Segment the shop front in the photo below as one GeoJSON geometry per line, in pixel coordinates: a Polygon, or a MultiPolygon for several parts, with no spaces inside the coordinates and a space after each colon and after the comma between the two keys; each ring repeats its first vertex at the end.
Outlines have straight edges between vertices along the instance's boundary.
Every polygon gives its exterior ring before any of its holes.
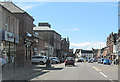
{"type": "Polygon", "coordinates": [[[25,46],[25,60],[27,61],[31,60],[31,57],[33,53],[33,43],[32,34],[31,34],[27,32],[26,33],[25,46]]]}
{"type": "Polygon", "coordinates": [[[18,42],[19,44],[19,36],[13,33],[7,31],[3,31],[2,29],[2,36],[1,49],[1,55],[3,58],[4,59],[5,59],[7,63],[13,63],[16,55],[16,46],[18,42]]]}

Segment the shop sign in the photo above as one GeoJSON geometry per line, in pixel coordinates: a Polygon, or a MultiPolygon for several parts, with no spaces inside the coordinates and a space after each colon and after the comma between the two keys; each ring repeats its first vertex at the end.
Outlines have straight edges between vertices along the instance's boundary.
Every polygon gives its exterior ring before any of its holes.
{"type": "Polygon", "coordinates": [[[7,41],[14,42],[14,34],[6,31],[4,31],[3,38],[6,42],[7,41]]]}
{"type": "Polygon", "coordinates": [[[28,33],[27,31],[26,34],[28,37],[32,37],[32,34],[28,33]]]}

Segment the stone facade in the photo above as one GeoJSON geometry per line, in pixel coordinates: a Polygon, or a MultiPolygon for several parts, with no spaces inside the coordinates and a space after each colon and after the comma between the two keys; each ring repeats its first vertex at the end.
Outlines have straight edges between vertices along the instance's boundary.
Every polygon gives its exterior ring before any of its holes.
{"type": "Polygon", "coordinates": [[[31,57],[33,54],[33,44],[32,46],[33,42],[33,37],[34,39],[33,34],[33,22],[34,20],[28,13],[21,9],[11,2],[1,2],[2,5],[13,14],[19,19],[19,24],[17,24],[19,27],[19,34],[18,32],[19,36],[20,40],[19,38],[19,43],[16,47],[16,51],[19,53],[16,53],[16,58],[17,66],[23,66],[32,65],[31,62],[31,57]]]}
{"type": "Polygon", "coordinates": [[[64,58],[69,54],[69,42],[68,38],[63,38],[61,41],[61,57],[64,58]]]}
{"type": "Polygon", "coordinates": [[[38,32],[41,37],[51,45],[53,46],[53,56],[60,57],[61,57],[60,51],[61,47],[61,35],[55,31],[51,29],[51,26],[50,28],[51,25],[44,25],[44,23],[42,24],[40,23],[38,24],[42,26],[34,27],[33,31],[34,30],[36,32],[38,32]]]}
{"type": "Polygon", "coordinates": [[[2,5],[1,4],[0,2],[0,23],[1,37],[0,46],[1,44],[0,48],[1,46],[0,50],[1,48],[1,57],[6,60],[7,64],[5,65],[7,65],[15,63],[16,58],[17,54],[16,47],[19,43],[19,25],[18,27],[19,23],[19,19],[14,15],[6,8],[2,5]]]}
{"type": "Polygon", "coordinates": [[[107,53],[112,61],[113,59],[114,61],[113,48],[113,47],[116,43],[117,37],[117,33],[112,34],[114,33],[112,32],[107,38],[107,45],[108,49],[107,53]]]}

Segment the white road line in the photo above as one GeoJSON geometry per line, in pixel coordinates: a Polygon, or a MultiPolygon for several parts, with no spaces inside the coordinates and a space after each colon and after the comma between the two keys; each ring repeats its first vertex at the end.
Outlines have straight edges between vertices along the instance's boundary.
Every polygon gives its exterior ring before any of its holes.
{"type": "Polygon", "coordinates": [[[106,75],[101,72],[99,73],[101,74],[105,77],[108,77],[106,75]]]}
{"type": "Polygon", "coordinates": [[[108,79],[112,82],[115,82],[111,79],[108,79]]]}

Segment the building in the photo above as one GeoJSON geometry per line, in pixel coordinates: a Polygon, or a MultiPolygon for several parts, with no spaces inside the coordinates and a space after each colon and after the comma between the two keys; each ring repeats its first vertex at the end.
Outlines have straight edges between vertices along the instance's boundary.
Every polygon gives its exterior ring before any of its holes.
{"type": "Polygon", "coordinates": [[[62,38],[61,41],[61,56],[62,58],[66,58],[67,54],[68,56],[69,50],[69,39],[67,38],[62,38]]]}
{"type": "Polygon", "coordinates": [[[60,51],[61,49],[61,35],[55,31],[51,29],[51,25],[48,23],[40,23],[39,22],[38,27],[34,27],[33,29],[36,33],[37,31],[41,37],[51,45],[53,46],[53,56],[60,57],[61,57],[60,51]]]}
{"type": "Polygon", "coordinates": [[[107,53],[110,59],[113,60],[114,60],[115,56],[114,58],[115,55],[113,53],[113,47],[116,43],[117,39],[117,33],[112,34],[114,33],[112,32],[107,38],[107,43],[106,41],[108,49],[107,53]]]}
{"type": "Polygon", "coordinates": [[[33,55],[37,55],[39,51],[39,38],[40,38],[38,33],[37,32],[33,32],[33,55]]]}
{"type": "Polygon", "coordinates": [[[45,40],[41,37],[39,38],[38,49],[38,54],[46,56],[48,56],[48,54],[51,56],[49,57],[53,57],[53,46],[50,44],[45,40]],[[50,48],[50,52],[48,53],[48,51],[47,47],[50,48]]]}
{"type": "Polygon", "coordinates": [[[93,58],[93,51],[91,50],[86,50],[80,49],[76,49],[75,55],[76,54],[77,54],[77,58],[81,58],[88,59],[93,58]]]}
{"type": "Polygon", "coordinates": [[[6,8],[0,4],[0,46],[1,44],[0,49],[1,52],[0,57],[3,57],[6,61],[8,66],[9,65],[14,66],[12,65],[10,64],[14,64],[17,54],[16,51],[17,53],[16,49],[17,49],[16,47],[19,43],[19,25],[18,27],[19,23],[19,19],[6,8]]]}
{"type": "Polygon", "coordinates": [[[93,58],[93,51],[91,50],[81,50],[81,57],[85,59],[88,59],[93,58]]]}
{"type": "Polygon", "coordinates": [[[75,55],[73,53],[73,49],[69,49],[69,54],[67,56],[71,57],[75,57],[75,55]]]}
{"type": "Polygon", "coordinates": [[[77,49],[76,48],[75,53],[76,58],[80,58],[81,56],[81,49],[77,49]]]}
{"type": "Polygon", "coordinates": [[[16,53],[16,58],[17,66],[25,66],[32,65],[31,62],[31,57],[33,54],[33,37],[34,39],[33,33],[34,35],[33,30],[33,22],[34,20],[32,16],[31,16],[26,12],[15,5],[14,3],[10,2],[0,2],[1,6],[2,5],[19,19],[19,24],[16,25],[19,25],[19,34],[18,32],[19,36],[19,43],[16,47],[16,51],[19,53],[16,53]]]}
{"type": "Polygon", "coordinates": [[[102,57],[104,58],[108,58],[109,60],[107,52],[108,50],[108,48],[106,46],[104,49],[103,47],[102,57]]]}
{"type": "Polygon", "coordinates": [[[99,49],[96,49],[92,48],[93,54],[93,58],[97,59],[97,54],[99,49]]]}

